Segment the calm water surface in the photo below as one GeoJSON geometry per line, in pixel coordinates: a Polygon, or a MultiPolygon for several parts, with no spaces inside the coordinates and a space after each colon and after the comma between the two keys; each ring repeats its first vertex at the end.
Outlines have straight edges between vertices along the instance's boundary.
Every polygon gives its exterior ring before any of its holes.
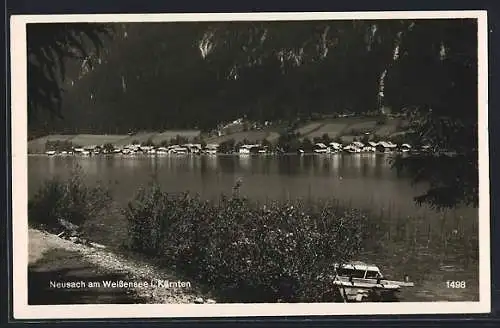
{"type": "MultiPolygon", "coordinates": [[[[60,157],[30,156],[28,162],[28,192],[30,198],[47,178],[58,176],[64,178],[70,175],[72,166],[77,163],[82,167],[88,183],[100,183],[109,187],[115,200],[124,205],[132,198],[138,188],[145,185],[155,175],[165,191],[172,192],[190,191],[199,194],[204,198],[216,198],[222,193],[230,193],[237,180],[242,180],[241,194],[256,200],[311,197],[316,198],[334,197],[354,207],[366,209],[377,213],[387,213],[398,218],[426,218],[424,223],[412,226],[415,235],[429,233],[434,222],[445,222],[442,218],[451,217],[445,223],[450,226],[449,231],[457,230],[459,234],[472,234],[477,234],[477,210],[470,208],[453,209],[445,213],[414,205],[413,198],[425,191],[426,185],[412,186],[408,178],[399,176],[390,167],[389,157],[385,155],[370,154],[336,155],[325,156],[231,156],[111,157],[100,156],[92,157],[60,157]]],[[[445,252],[428,249],[416,250],[413,246],[411,255],[407,245],[392,244],[387,249],[371,254],[368,250],[365,260],[373,260],[398,275],[412,270],[423,269],[416,279],[420,286],[405,297],[410,300],[477,300],[477,262],[470,259],[470,246],[466,246],[467,253],[452,248],[445,252]],[[468,288],[463,291],[445,289],[446,280],[457,279],[467,280],[468,288]]]]}
{"type": "MultiPolygon", "coordinates": [[[[306,197],[334,197],[358,207],[373,209],[386,208],[390,207],[402,215],[414,215],[418,213],[429,215],[437,215],[434,211],[416,206],[412,198],[425,190],[425,186],[412,186],[408,178],[398,177],[395,171],[390,169],[389,156],[370,154],[357,155],[257,157],[219,156],[141,157],[61,157],[29,156],[29,196],[31,197],[45,179],[55,176],[65,177],[69,175],[73,164],[78,163],[85,172],[87,181],[91,183],[99,182],[109,187],[117,201],[125,202],[132,198],[138,187],[145,185],[155,173],[165,191],[173,192],[192,191],[206,198],[217,197],[221,192],[230,193],[237,179],[242,179],[241,193],[250,198],[258,200],[306,197]]],[[[464,215],[471,213],[465,209],[464,215]]]]}

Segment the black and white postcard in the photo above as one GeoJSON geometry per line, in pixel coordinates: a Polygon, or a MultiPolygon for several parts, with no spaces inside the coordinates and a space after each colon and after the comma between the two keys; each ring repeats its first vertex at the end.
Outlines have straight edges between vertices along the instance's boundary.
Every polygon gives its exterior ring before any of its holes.
{"type": "Polygon", "coordinates": [[[12,160],[14,317],[20,319],[301,316],[314,315],[484,313],[490,312],[490,226],[487,100],[487,17],[485,11],[390,12],[70,15],[20,15],[11,17],[12,160]]]}

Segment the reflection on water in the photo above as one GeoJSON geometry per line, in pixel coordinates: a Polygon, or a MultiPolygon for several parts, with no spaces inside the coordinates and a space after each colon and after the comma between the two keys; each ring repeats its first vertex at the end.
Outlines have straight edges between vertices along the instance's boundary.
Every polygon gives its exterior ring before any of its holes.
{"type": "Polygon", "coordinates": [[[238,157],[239,161],[239,163],[240,167],[246,170],[248,170],[252,168],[251,166],[252,162],[252,156],[248,155],[243,155],[238,157]]]}
{"type": "Polygon", "coordinates": [[[202,156],[143,157],[89,157],[85,158],[67,157],[51,157],[37,156],[29,157],[29,192],[31,196],[46,177],[59,175],[65,178],[70,173],[72,164],[78,163],[86,174],[89,181],[111,182],[110,187],[116,199],[120,201],[126,201],[132,197],[137,188],[147,183],[154,173],[166,191],[176,192],[189,190],[207,198],[217,197],[221,192],[230,193],[237,178],[243,181],[241,192],[250,198],[260,200],[289,197],[333,197],[350,202],[357,207],[378,209],[390,206],[403,215],[412,215],[429,209],[414,206],[413,197],[423,191],[425,186],[412,187],[408,179],[398,177],[390,167],[388,155],[364,154],[333,154],[329,156],[202,156]]]}

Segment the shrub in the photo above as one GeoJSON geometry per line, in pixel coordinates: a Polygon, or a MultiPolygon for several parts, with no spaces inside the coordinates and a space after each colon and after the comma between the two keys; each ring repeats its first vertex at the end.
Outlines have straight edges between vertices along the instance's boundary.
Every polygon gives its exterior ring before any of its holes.
{"type": "Polygon", "coordinates": [[[361,139],[360,141],[366,145],[370,140],[369,135],[364,135],[361,139]]]}
{"type": "Polygon", "coordinates": [[[230,140],[223,141],[219,146],[219,152],[222,153],[231,153],[231,152],[235,151],[236,145],[236,143],[234,139],[228,139],[230,140]]]}
{"type": "Polygon", "coordinates": [[[128,232],[129,236],[128,246],[132,249],[151,255],[155,253],[160,247],[158,238],[153,235],[162,231],[161,226],[162,221],[165,214],[166,199],[163,199],[164,195],[156,184],[147,189],[141,188],[137,193],[134,202],[130,202],[124,212],[126,219],[128,220],[129,228],[128,232]]]}
{"type": "Polygon", "coordinates": [[[107,144],[104,144],[103,149],[104,150],[107,152],[113,152],[115,148],[113,144],[109,143],[105,143],[107,144]]]}
{"type": "Polygon", "coordinates": [[[383,116],[379,118],[378,118],[376,122],[376,125],[379,126],[384,125],[386,124],[388,120],[387,116],[383,116]]]}
{"type": "Polygon", "coordinates": [[[322,138],[320,137],[314,137],[313,139],[313,143],[315,144],[323,142],[322,138]]]}
{"type": "Polygon", "coordinates": [[[263,138],[260,143],[262,146],[267,147],[269,148],[273,146],[271,142],[268,139],[264,138],[263,138]]]}
{"type": "Polygon", "coordinates": [[[141,146],[156,146],[156,144],[154,143],[152,138],[151,137],[149,138],[145,141],[141,143],[141,146]]]}
{"type": "Polygon", "coordinates": [[[60,151],[58,152],[67,151],[71,151],[74,147],[78,147],[75,145],[73,145],[73,143],[69,141],[65,140],[57,140],[53,141],[47,141],[45,144],[45,150],[48,151],[60,151]]]}
{"type": "Polygon", "coordinates": [[[334,264],[348,261],[362,249],[366,222],[366,216],[359,211],[341,208],[333,201],[305,201],[300,200],[259,204],[234,194],[230,197],[222,195],[218,201],[204,201],[187,193],[176,195],[165,194],[155,183],[148,188],[141,190],[129,204],[125,212],[129,225],[129,245],[132,249],[160,257],[169,265],[174,265],[183,273],[218,290],[230,301],[247,302],[275,302],[279,300],[290,302],[318,301],[332,288],[331,279],[334,264]]]}
{"type": "Polygon", "coordinates": [[[175,138],[175,144],[181,145],[184,144],[188,143],[189,141],[187,137],[179,135],[178,134],[175,138]]]}
{"type": "Polygon", "coordinates": [[[324,133],[321,138],[321,142],[327,145],[332,141],[332,140],[328,134],[326,133],[324,133]]]}
{"type": "Polygon", "coordinates": [[[310,139],[306,137],[306,138],[303,139],[301,145],[301,149],[305,151],[306,152],[311,152],[313,148],[313,144],[310,139]]]}
{"type": "Polygon", "coordinates": [[[39,189],[35,195],[28,203],[28,214],[29,222],[35,226],[43,227],[49,230],[56,230],[61,228],[59,221],[61,219],[68,221],[78,226],[83,224],[89,219],[98,215],[107,208],[111,201],[108,191],[100,186],[89,187],[84,184],[80,166],[76,166],[72,171],[71,177],[64,182],[57,178],[52,178],[46,181],[39,189]]]}

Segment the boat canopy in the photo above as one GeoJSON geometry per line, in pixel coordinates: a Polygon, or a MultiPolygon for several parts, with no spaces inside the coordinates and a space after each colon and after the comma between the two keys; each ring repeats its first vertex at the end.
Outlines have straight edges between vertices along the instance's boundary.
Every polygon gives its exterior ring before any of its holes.
{"type": "Polygon", "coordinates": [[[380,269],[376,266],[371,264],[367,264],[363,262],[351,262],[341,265],[335,264],[335,270],[339,276],[351,276],[355,278],[381,278],[382,276],[380,269]]]}

